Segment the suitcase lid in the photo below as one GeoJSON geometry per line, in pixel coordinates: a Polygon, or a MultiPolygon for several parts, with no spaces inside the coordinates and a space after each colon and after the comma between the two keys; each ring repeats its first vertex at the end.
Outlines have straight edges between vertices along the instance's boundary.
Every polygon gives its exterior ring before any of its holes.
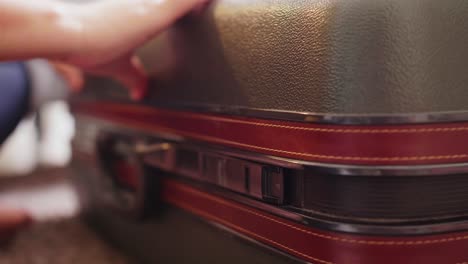
{"type": "Polygon", "coordinates": [[[468,108],[468,97],[466,68],[468,55],[464,40],[468,39],[467,2],[458,0],[440,1],[436,0],[422,1],[389,0],[277,1],[260,0],[252,1],[223,0],[215,3],[201,15],[190,15],[142,49],[141,57],[153,77],[149,101],[155,105],[171,105],[179,108],[217,106],[239,109],[262,109],[334,115],[382,115],[464,111],[468,108]]]}

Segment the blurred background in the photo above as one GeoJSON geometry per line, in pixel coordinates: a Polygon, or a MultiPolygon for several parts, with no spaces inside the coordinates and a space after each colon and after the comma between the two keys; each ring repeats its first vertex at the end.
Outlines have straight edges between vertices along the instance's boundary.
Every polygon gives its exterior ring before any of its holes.
{"type": "MultiPolygon", "coordinates": [[[[13,263],[17,264],[92,263],[108,264],[123,263],[132,263],[129,259],[104,242],[80,220],[81,205],[79,201],[78,194],[70,179],[70,173],[67,168],[72,156],[71,149],[72,139],[75,132],[75,124],[67,103],[64,98],[51,100],[24,118],[0,148],[0,207],[24,211],[32,220],[32,224],[19,230],[18,234],[7,244],[0,244],[0,263],[4,264],[13,263]]],[[[62,89],[69,89],[64,85],[62,89]]],[[[56,78],[62,78],[57,74],[56,78]]]]}
{"type": "MultiPolygon", "coordinates": [[[[133,263],[129,259],[104,242],[79,219],[81,207],[76,190],[70,180],[70,174],[67,168],[72,156],[71,144],[75,129],[75,123],[66,100],[68,88],[61,75],[46,61],[41,61],[38,71],[49,71],[53,76],[46,81],[42,81],[40,85],[45,86],[50,86],[64,91],[58,92],[64,96],[49,100],[24,118],[5,142],[0,146],[0,208],[8,208],[24,211],[32,220],[32,224],[20,230],[14,239],[5,244],[0,242],[0,263],[5,264],[13,263],[17,264],[92,263],[108,264],[133,263]],[[56,85],[58,80],[64,85],[56,85]]],[[[89,0],[74,0],[74,2],[83,2],[89,0]]],[[[42,87],[46,90],[51,87],[42,87]]]]}

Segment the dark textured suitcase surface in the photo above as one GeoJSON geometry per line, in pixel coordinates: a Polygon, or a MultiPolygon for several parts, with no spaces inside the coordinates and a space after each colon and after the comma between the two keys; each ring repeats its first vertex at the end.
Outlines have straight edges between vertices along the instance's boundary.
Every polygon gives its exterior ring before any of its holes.
{"type": "Polygon", "coordinates": [[[465,43],[468,38],[467,18],[468,2],[461,0],[440,1],[436,0],[379,0],[284,1],[259,0],[255,1],[215,1],[203,15],[191,15],[142,50],[142,57],[154,79],[151,92],[150,101],[155,103],[177,105],[215,105],[322,113],[357,114],[374,114],[456,111],[466,110],[468,101],[466,65],[468,54],[465,43]]]}

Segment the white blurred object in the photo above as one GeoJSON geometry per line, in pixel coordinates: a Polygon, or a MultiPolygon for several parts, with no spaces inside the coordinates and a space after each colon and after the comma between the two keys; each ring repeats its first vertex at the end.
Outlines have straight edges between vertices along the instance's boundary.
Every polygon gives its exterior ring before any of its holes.
{"type": "Polygon", "coordinates": [[[29,174],[37,167],[38,147],[38,137],[35,125],[35,117],[33,116],[21,121],[15,130],[3,144],[0,150],[0,176],[15,176],[29,174]]]}
{"type": "Polygon", "coordinates": [[[39,141],[35,116],[22,120],[15,130],[5,142],[0,149],[0,177],[28,175],[33,172],[38,166],[49,167],[63,167],[67,165],[71,159],[72,155],[71,143],[75,130],[75,124],[73,116],[70,113],[68,105],[65,101],[55,101],[44,105],[39,109],[41,116],[40,121],[41,137],[39,141]]]}
{"type": "Polygon", "coordinates": [[[30,174],[38,165],[46,167],[62,167],[67,165],[71,158],[72,153],[71,146],[71,141],[74,134],[75,125],[67,104],[65,100],[68,96],[69,92],[69,88],[67,83],[64,79],[47,60],[36,59],[25,62],[25,67],[27,71],[29,80],[31,93],[30,98],[30,111],[36,112],[40,112],[40,118],[39,123],[41,135],[39,140],[35,117],[25,117],[5,142],[1,145],[0,152],[0,176],[14,176],[30,174]]]}
{"type": "Polygon", "coordinates": [[[39,184],[32,184],[17,188],[0,192],[0,204],[7,207],[21,209],[25,211],[36,221],[44,221],[68,218],[75,216],[81,211],[78,195],[76,191],[68,181],[62,180],[63,181],[47,182],[42,182],[39,184]]]}
{"type": "Polygon", "coordinates": [[[71,142],[75,132],[75,123],[72,115],[70,114],[68,104],[64,101],[57,101],[44,105],[40,110],[41,120],[40,124],[41,132],[41,139],[39,145],[39,165],[47,167],[63,167],[67,165],[71,159],[72,153],[71,142]]]}

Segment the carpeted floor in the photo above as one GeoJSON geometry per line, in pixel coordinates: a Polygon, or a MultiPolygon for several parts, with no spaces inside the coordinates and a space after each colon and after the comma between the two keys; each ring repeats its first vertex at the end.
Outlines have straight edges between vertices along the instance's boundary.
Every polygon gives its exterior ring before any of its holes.
{"type": "Polygon", "coordinates": [[[134,263],[101,240],[85,225],[76,219],[55,222],[41,223],[21,232],[17,238],[6,248],[0,249],[0,263],[3,264],[102,264],[129,264],[134,263]]]}
{"type": "Polygon", "coordinates": [[[0,179],[0,205],[6,205],[13,208],[20,208],[26,210],[37,223],[32,226],[20,232],[14,241],[7,248],[0,248],[0,264],[129,264],[134,263],[114,249],[101,239],[90,229],[76,217],[81,209],[75,189],[66,177],[66,171],[60,170],[50,171],[50,170],[19,178],[0,179]]]}

